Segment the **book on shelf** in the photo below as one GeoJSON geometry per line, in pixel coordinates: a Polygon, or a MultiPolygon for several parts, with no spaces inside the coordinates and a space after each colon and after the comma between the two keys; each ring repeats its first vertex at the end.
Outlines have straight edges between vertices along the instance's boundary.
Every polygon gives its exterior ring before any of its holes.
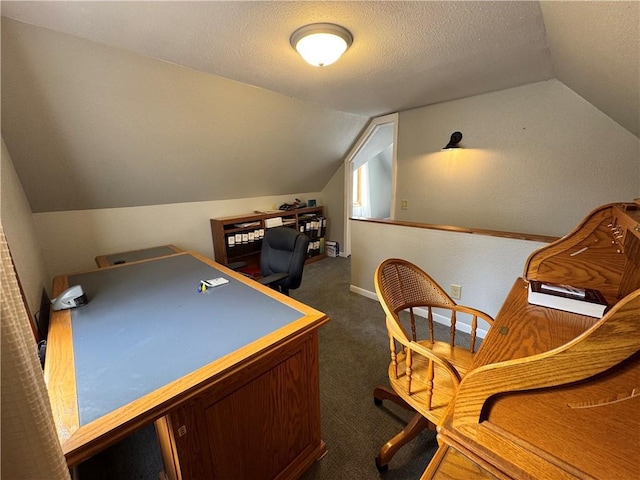
{"type": "Polygon", "coordinates": [[[272,228],[277,226],[281,226],[283,225],[283,221],[282,217],[272,217],[274,218],[269,218],[265,219],[265,227],[268,228],[272,228]]]}
{"type": "Polygon", "coordinates": [[[528,288],[528,302],[532,304],[589,316],[598,318],[602,318],[608,307],[606,300],[598,290],[593,289],[573,287],[574,286],[556,284],[534,280],[530,280],[528,288]]]}
{"type": "Polygon", "coordinates": [[[235,227],[240,228],[246,228],[251,227],[260,226],[260,221],[255,221],[251,222],[247,222],[239,223],[234,224],[235,227]]]}

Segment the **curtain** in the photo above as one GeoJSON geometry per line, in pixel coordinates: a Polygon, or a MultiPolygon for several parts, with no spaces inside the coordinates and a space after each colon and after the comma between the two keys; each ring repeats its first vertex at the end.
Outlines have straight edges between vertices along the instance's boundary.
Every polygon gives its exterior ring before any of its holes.
{"type": "Polygon", "coordinates": [[[6,480],[56,480],[71,479],[56,433],[46,388],[27,312],[19,288],[3,229],[0,225],[1,269],[1,406],[2,411],[1,424],[1,479],[6,480]]]}

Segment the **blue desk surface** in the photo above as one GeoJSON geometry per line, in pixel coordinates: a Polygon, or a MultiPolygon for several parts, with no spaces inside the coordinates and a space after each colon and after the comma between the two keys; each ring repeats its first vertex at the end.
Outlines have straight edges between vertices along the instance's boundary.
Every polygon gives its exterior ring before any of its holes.
{"type": "Polygon", "coordinates": [[[302,317],[302,313],[260,292],[189,255],[178,255],[115,268],[102,269],[69,277],[69,285],[81,284],[88,297],[88,304],[71,311],[76,382],[80,425],[84,425],[161,387],[302,317]],[[230,283],[199,293],[197,288],[201,279],[225,277],[230,283]]]}

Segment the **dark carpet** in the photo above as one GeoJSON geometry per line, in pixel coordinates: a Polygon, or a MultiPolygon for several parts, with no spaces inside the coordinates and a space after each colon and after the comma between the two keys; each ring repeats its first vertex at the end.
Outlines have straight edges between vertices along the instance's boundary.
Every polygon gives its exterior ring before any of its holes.
{"type": "MultiPolygon", "coordinates": [[[[356,480],[383,479],[388,480],[419,479],[436,449],[435,433],[426,431],[396,453],[386,473],[380,474],[376,468],[374,460],[380,447],[401,430],[413,415],[389,402],[380,407],[374,406],[372,392],[377,385],[388,385],[387,371],[389,360],[388,339],[384,322],[384,313],[378,302],[349,291],[351,260],[344,258],[328,258],[305,267],[302,287],[291,292],[292,297],[327,314],[332,320],[320,329],[320,378],[322,435],[329,452],[303,475],[302,480],[356,480]]],[[[76,470],[78,480],[157,480],[162,469],[162,462],[153,426],[149,426],[85,462],[76,470]]],[[[464,333],[457,336],[464,341],[464,333]]],[[[443,327],[440,334],[447,334],[443,327]]]]}

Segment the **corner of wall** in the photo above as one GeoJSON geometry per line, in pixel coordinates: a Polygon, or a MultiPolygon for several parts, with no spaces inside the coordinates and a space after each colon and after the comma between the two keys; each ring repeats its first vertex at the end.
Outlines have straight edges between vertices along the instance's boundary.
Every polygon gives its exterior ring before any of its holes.
{"type": "Polygon", "coordinates": [[[325,214],[328,218],[327,239],[337,241],[340,245],[344,245],[344,224],[345,220],[344,197],[344,163],[337,170],[321,192],[325,209],[325,214]]]}
{"type": "Polygon", "coordinates": [[[50,296],[51,279],[47,271],[32,216],[31,208],[14,166],[12,159],[3,139],[2,140],[2,147],[0,177],[1,182],[0,191],[0,204],[2,223],[17,273],[25,295],[30,312],[34,314],[40,310],[41,300],[44,289],[50,296]]]}

